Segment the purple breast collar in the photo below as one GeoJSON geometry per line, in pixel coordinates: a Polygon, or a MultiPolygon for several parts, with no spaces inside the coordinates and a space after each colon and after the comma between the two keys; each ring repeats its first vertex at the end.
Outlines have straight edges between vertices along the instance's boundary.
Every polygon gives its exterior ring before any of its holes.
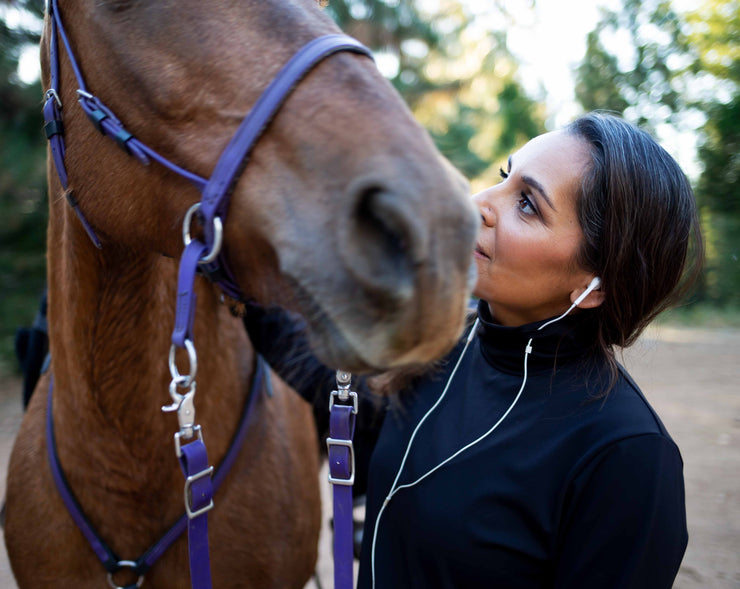
{"type": "MultiPolygon", "coordinates": [[[[140,579],[137,584],[121,588],[132,589],[142,583],[143,576],[184,531],[188,524],[188,516],[186,512],[170,527],[168,531],[136,560],[121,560],[105,542],[86,516],[64,474],[57,454],[52,414],[53,376],[49,386],[47,406],[46,433],[48,458],[55,484],[66,507],[72,518],[109,574],[109,580],[114,573],[129,567],[140,579]]],[[[256,366],[246,401],[241,414],[237,429],[222,462],[216,470],[213,479],[213,488],[214,492],[218,489],[236,459],[247,433],[252,411],[261,392],[271,395],[271,386],[270,373],[263,358],[257,354],[256,366]]]]}

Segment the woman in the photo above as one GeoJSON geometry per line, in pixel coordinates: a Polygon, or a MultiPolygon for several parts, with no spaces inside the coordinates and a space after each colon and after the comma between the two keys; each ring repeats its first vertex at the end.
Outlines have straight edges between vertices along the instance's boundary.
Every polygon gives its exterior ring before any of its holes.
{"type": "MultiPolygon", "coordinates": [[[[360,409],[359,446],[374,446],[367,476],[367,508],[358,587],[364,588],[455,587],[530,588],[671,588],[687,543],[682,461],[678,448],[634,382],[615,360],[614,349],[632,344],[650,320],[675,299],[688,260],[690,237],[700,246],[695,203],[688,182],[673,159],[650,136],[618,118],[592,112],[562,130],[537,137],[511,156],[501,182],[474,196],[481,215],[481,230],[473,256],[478,268],[476,324],[441,364],[414,379],[400,395],[400,410],[384,404],[374,425],[371,411],[360,409]]],[[[326,397],[333,386],[333,373],[304,352],[284,359],[284,337],[303,347],[299,325],[277,310],[250,309],[244,321],[255,344],[282,375],[308,399],[323,391],[316,405],[320,428],[326,429],[326,397]]],[[[357,384],[369,400],[368,380],[357,384]]]]}

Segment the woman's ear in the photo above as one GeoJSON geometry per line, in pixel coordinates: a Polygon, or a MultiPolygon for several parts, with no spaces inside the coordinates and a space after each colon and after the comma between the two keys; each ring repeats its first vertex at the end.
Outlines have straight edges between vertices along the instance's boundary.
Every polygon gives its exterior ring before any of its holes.
{"type": "Polygon", "coordinates": [[[605,298],[604,292],[600,289],[601,281],[595,277],[590,277],[590,282],[579,287],[573,290],[570,295],[570,302],[583,309],[595,308],[602,304],[605,298]]]}

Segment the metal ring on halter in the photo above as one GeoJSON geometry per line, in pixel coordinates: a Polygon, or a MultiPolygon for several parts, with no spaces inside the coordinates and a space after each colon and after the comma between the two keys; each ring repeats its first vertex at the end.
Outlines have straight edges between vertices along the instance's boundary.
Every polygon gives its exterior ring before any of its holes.
{"type": "Polygon", "coordinates": [[[188,354],[190,369],[190,373],[184,375],[179,372],[176,364],[175,357],[176,345],[172,344],[170,348],[169,359],[169,367],[173,380],[176,380],[178,385],[184,388],[188,387],[194,382],[197,371],[197,357],[195,348],[193,342],[189,339],[184,339],[185,348],[188,354]]]}
{"type": "MultiPolygon", "coordinates": [[[[119,569],[123,568],[127,568],[136,569],[137,563],[132,561],[122,560],[123,561],[118,561],[117,565],[119,569]]],[[[126,589],[125,587],[119,586],[113,581],[113,573],[109,572],[107,578],[109,585],[114,589],[126,589]]],[[[137,588],[141,587],[144,581],[144,575],[139,575],[135,585],[137,588]]],[[[130,588],[130,585],[126,586],[130,588]]]]}
{"type": "MultiPolygon", "coordinates": [[[[221,249],[223,240],[223,226],[220,217],[213,217],[213,246],[210,252],[198,261],[199,264],[206,264],[215,261],[221,249]]],[[[188,209],[183,224],[183,240],[186,247],[191,242],[190,227],[194,213],[200,208],[201,203],[196,203],[188,209]]]]}

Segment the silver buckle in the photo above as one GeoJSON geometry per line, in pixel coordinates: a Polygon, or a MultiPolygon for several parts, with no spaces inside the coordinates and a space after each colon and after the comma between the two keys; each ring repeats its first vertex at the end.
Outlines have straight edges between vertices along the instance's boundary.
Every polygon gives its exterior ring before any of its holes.
{"type": "Polygon", "coordinates": [[[336,478],[331,475],[331,467],[330,467],[328,480],[332,484],[347,486],[350,486],[354,484],[355,476],[355,456],[353,444],[351,440],[328,438],[326,439],[327,449],[329,452],[332,446],[337,446],[348,447],[350,450],[350,473],[349,478],[345,479],[340,478],[336,478]]]}
{"type": "Polygon", "coordinates": [[[206,476],[210,477],[214,470],[214,466],[210,466],[202,471],[186,478],[186,481],[184,487],[184,501],[187,514],[190,520],[201,515],[212,509],[214,505],[213,499],[211,498],[210,503],[199,510],[193,511],[190,505],[190,490],[192,483],[206,476]]]}

